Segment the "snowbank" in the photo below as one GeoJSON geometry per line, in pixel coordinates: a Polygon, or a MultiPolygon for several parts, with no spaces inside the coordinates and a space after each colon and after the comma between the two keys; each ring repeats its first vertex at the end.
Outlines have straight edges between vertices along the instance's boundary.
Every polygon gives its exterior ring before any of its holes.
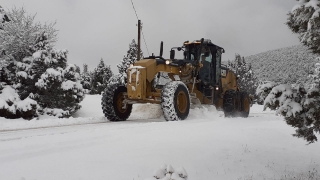
{"type": "MultiPolygon", "coordinates": [[[[80,103],[82,107],[79,111],[74,114],[73,117],[67,118],[58,118],[46,115],[43,115],[38,118],[35,118],[29,121],[21,119],[10,119],[0,118],[0,131],[4,131],[24,129],[28,129],[50,127],[54,127],[76,125],[84,124],[101,123],[110,122],[104,116],[101,106],[101,95],[86,95],[85,99],[80,103]]],[[[161,121],[165,122],[160,105],[156,104],[135,104],[132,111],[131,115],[127,121],[150,122],[157,122],[161,121]]],[[[214,120],[220,116],[222,116],[222,112],[218,112],[214,106],[203,106],[203,108],[190,109],[189,117],[185,120],[198,119],[210,119],[214,120]]]]}

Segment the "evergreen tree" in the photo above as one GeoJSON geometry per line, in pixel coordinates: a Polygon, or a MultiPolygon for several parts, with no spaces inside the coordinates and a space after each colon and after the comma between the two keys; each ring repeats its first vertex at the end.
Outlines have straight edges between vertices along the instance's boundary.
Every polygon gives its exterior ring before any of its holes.
{"type": "Polygon", "coordinates": [[[87,93],[89,93],[91,89],[91,75],[89,71],[88,70],[88,66],[87,64],[83,64],[83,72],[81,74],[81,83],[84,89],[87,89],[87,93]]]}
{"type": "MultiPolygon", "coordinates": [[[[120,73],[122,74],[127,72],[128,67],[129,69],[130,64],[134,64],[137,60],[138,45],[136,43],[134,39],[133,39],[131,43],[129,45],[129,50],[128,50],[126,55],[123,58],[120,64],[117,65],[119,72],[120,73]]],[[[143,54],[141,50],[140,51],[140,57],[143,57],[143,54]]]]}
{"type": "Polygon", "coordinates": [[[241,91],[244,91],[250,94],[255,95],[256,90],[258,82],[256,76],[255,78],[254,72],[252,69],[252,67],[250,63],[248,66],[245,60],[243,56],[242,58],[239,54],[236,54],[235,59],[235,60],[231,62],[230,60],[228,63],[228,68],[236,73],[238,79],[237,82],[239,86],[241,91]]]}
{"type": "Polygon", "coordinates": [[[76,69],[75,71],[80,74],[81,74],[81,71],[79,66],[75,65],[76,69]]]}
{"type": "Polygon", "coordinates": [[[262,105],[263,105],[266,98],[274,87],[278,85],[277,83],[273,82],[261,82],[261,84],[257,87],[256,94],[257,100],[257,104],[262,105]]]}
{"type": "Polygon", "coordinates": [[[103,59],[101,57],[101,59],[97,67],[98,68],[95,68],[92,74],[91,89],[90,95],[91,94],[101,94],[101,93],[106,87],[108,81],[112,75],[112,70],[111,72],[110,66],[105,66],[103,59]]]}
{"type": "Polygon", "coordinates": [[[283,115],[285,119],[287,124],[297,129],[294,136],[305,139],[308,143],[313,143],[318,140],[316,134],[320,134],[320,63],[317,63],[314,74],[310,76],[312,82],[311,86],[306,89],[303,85],[299,84],[294,86],[281,84],[273,88],[269,95],[266,98],[265,103],[264,101],[265,109],[269,108],[272,110],[276,110],[279,114],[283,115]]]}
{"type": "Polygon", "coordinates": [[[88,73],[88,65],[87,64],[83,64],[83,73],[88,73]]]}
{"type": "MultiPolygon", "coordinates": [[[[305,139],[308,143],[313,143],[318,140],[316,134],[320,134],[320,63],[316,63],[315,73],[309,76],[310,78],[307,88],[303,84],[298,84],[292,87],[291,85],[281,84],[273,88],[270,93],[266,98],[264,103],[265,109],[269,108],[284,116],[286,123],[296,129],[294,136],[305,139]]],[[[319,35],[320,20],[319,16],[320,8],[320,0],[300,0],[298,4],[293,9],[288,18],[287,24],[292,31],[299,34],[299,38],[302,43],[312,49],[314,53],[320,53],[320,47],[319,35]]]]}
{"type": "Polygon", "coordinates": [[[6,13],[2,7],[1,5],[0,7],[0,30],[3,29],[3,26],[5,22],[9,22],[10,20],[6,13]]]}
{"type": "Polygon", "coordinates": [[[106,67],[106,69],[103,79],[103,83],[105,86],[105,88],[107,84],[110,79],[113,75],[113,73],[111,69],[110,65],[106,67]]]}
{"type": "Polygon", "coordinates": [[[83,99],[84,95],[82,86],[80,83],[80,75],[76,71],[76,65],[67,65],[67,50],[53,50],[53,44],[56,40],[56,30],[53,28],[54,24],[44,25],[34,22],[35,16],[27,15],[23,8],[19,9],[15,8],[7,15],[13,20],[6,24],[0,32],[0,51],[5,52],[0,58],[7,62],[0,70],[4,86],[3,90],[14,92],[19,98],[14,98],[15,102],[5,100],[6,104],[0,113],[0,116],[11,118],[17,118],[21,117],[28,118],[44,113],[61,117],[67,117],[80,108],[79,102],[83,99]],[[19,109],[20,101],[27,101],[24,105],[28,111],[20,112],[19,109]],[[17,111],[11,111],[14,107],[17,111]]]}
{"type": "Polygon", "coordinates": [[[320,30],[319,32],[320,26],[320,0],[299,0],[298,4],[296,5],[288,15],[289,16],[286,23],[291,31],[298,34],[300,42],[305,45],[311,49],[316,53],[320,53],[320,30]]]}

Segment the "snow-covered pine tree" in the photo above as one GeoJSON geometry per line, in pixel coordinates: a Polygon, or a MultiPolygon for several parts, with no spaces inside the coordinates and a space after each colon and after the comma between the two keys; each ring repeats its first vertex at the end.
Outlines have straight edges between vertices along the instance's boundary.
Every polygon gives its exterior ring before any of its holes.
{"type": "Polygon", "coordinates": [[[103,59],[101,57],[101,59],[97,67],[98,68],[95,68],[92,74],[91,89],[90,94],[101,94],[101,93],[106,87],[108,81],[112,75],[112,72],[110,66],[105,66],[103,59]]]}
{"type": "Polygon", "coordinates": [[[108,83],[110,79],[113,75],[113,73],[111,69],[110,65],[106,67],[106,69],[103,79],[103,83],[105,86],[105,88],[108,83]]]}
{"type": "Polygon", "coordinates": [[[266,98],[264,103],[265,109],[269,108],[272,110],[276,110],[279,114],[283,115],[285,119],[287,124],[297,129],[294,136],[305,139],[308,143],[313,143],[318,140],[316,134],[320,134],[320,63],[317,63],[314,74],[310,76],[313,82],[312,86],[307,89],[302,85],[296,85],[292,87],[291,85],[285,85],[281,84],[273,88],[269,95],[266,98]]]}
{"type": "MultiPolygon", "coordinates": [[[[117,65],[120,74],[126,73],[128,68],[129,68],[130,64],[134,64],[137,60],[138,45],[136,43],[134,39],[133,39],[131,43],[129,45],[129,50],[128,50],[126,55],[123,58],[120,64],[117,65]]],[[[143,53],[140,49],[140,57],[143,57],[143,53]]]]}
{"type": "Polygon", "coordinates": [[[103,88],[103,78],[105,67],[105,65],[103,59],[101,58],[99,63],[97,67],[97,69],[96,67],[92,73],[91,88],[90,94],[100,94],[103,88]]]}
{"type": "Polygon", "coordinates": [[[238,54],[236,54],[235,59],[234,61],[229,61],[228,64],[228,68],[235,72],[238,78],[237,82],[242,92],[243,91],[244,91],[252,95],[255,95],[256,90],[258,82],[257,78],[255,77],[254,72],[251,65],[247,65],[246,61],[245,61],[244,57],[242,57],[238,54]]]}
{"type": "Polygon", "coordinates": [[[48,53],[51,56],[46,56],[40,55],[43,57],[35,57],[38,63],[35,67],[39,65],[46,67],[44,72],[43,72],[38,80],[35,84],[37,92],[34,94],[34,98],[38,103],[40,105],[39,112],[60,117],[68,117],[82,107],[79,104],[84,98],[85,91],[81,84],[81,80],[80,75],[77,71],[77,66],[73,64],[67,64],[67,50],[52,50],[48,53]]]}
{"type": "Polygon", "coordinates": [[[286,23],[291,31],[298,34],[300,42],[305,45],[311,49],[316,53],[320,53],[320,30],[319,32],[320,26],[320,0],[298,0],[296,1],[300,1],[294,6],[292,10],[288,15],[289,16],[286,23]]]}
{"type": "Polygon", "coordinates": [[[256,90],[257,104],[263,105],[266,98],[274,87],[278,85],[277,83],[273,82],[269,81],[271,82],[261,82],[259,86],[258,86],[256,90]]]}
{"type": "Polygon", "coordinates": [[[5,52],[0,58],[7,60],[6,65],[0,70],[6,85],[3,89],[5,89],[12,94],[17,94],[18,98],[12,98],[15,102],[5,100],[4,106],[0,107],[3,111],[0,116],[8,117],[8,113],[12,115],[8,118],[31,118],[39,113],[45,113],[62,117],[67,117],[80,108],[79,103],[84,97],[83,89],[80,83],[80,75],[76,72],[76,66],[67,64],[67,50],[53,50],[53,44],[56,40],[56,30],[53,28],[54,24],[48,24],[44,25],[34,22],[35,16],[27,15],[23,8],[19,9],[15,8],[7,14],[12,21],[6,24],[0,34],[0,50],[5,52]],[[24,108],[30,111],[19,112],[20,101],[25,101],[24,108]],[[34,112],[30,116],[29,112],[34,112]],[[35,106],[37,111],[33,110],[35,106]]]}
{"type": "Polygon", "coordinates": [[[2,7],[1,5],[0,8],[0,30],[3,29],[3,26],[5,22],[9,22],[10,20],[7,15],[5,11],[2,7]]]}
{"type": "Polygon", "coordinates": [[[87,93],[89,93],[91,89],[91,75],[89,71],[88,70],[88,66],[87,64],[83,64],[83,72],[81,74],[81,83],[83,87],[83,88],[87,90],[87,93]]]}
{"type": "Polygon", "coordinates": [[[75,65],[76,69],[75,71],[80,74],[81,74],[81,70],[79,66],[75,65]]]}
{"type": "Polygon", "coordinates": [[[27,119],[37,116],[36,110],[37,102],[29,99],[33,99],[28,94],[18,90],[23,86],[23,82],[27,84],[25,89],[33,89],[27,85],[31,82],[25,79],[34,79],[32,76],[28,78],[28,74],[26,72],[30,68],[32,61],[32,56],[35,51],[34,49],[40,32],[46,31],[51,42],[54,42],[56,37],[56,30],[52,29],[53,24],[43,25],[34,22],[35,16],[27,15],[24,9],[13,8],[13,9],[7,12],[7,15],[11,21],[5,23],[5,24],[0,31],[0,55],[1,67],[0,69],[2,85],[3,90],[6,89],[6,91],[1,93],[9,92],[14,98],[10,98],[4,101],[0,115],[1,116],[9,118],[17,118],[22,117],[27,119]],[[23,111],[24,107],[19,107],[19,105],[23,104],[24,101],[24,106],[27,111],[23,111]]]}
{"type": "MultiPolygon", "coordinates": [[[[317,63],[314,74],[310,76],[311,80],[307,82],[308,84],[307,89],[301,84],[293,85],[295,86],[281,84],[273,88],[269,95],[266,98],[264,103],[265,109],[269,108],[284,116],[287,124],[297,129],[294,136],[305,139],[308,143],[313,143],[318,140],[316,134],[320,134],[320,63],[317,63]]],[[[286,23],[293,32],[299,34],[299,38],[302,43],[314,51],[314,53],[320,53],[319,29],[320,25],[320,19],[319,15],[320,9],[320,0],[299,0],[299,2],[288,15],[289,15],[288,21],[286,23]]]]}
{"type": "Polygon", "coordinates": [[[88,69],[88,65],[87,64],[83,64],[83,73],[88,73],[89,72],[88,69]]]}

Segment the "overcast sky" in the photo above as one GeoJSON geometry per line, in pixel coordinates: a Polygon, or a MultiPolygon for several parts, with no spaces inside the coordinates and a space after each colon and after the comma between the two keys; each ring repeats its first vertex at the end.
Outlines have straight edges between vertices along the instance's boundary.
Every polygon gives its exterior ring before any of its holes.
{"type": "MultiPolygon", "coordinates": [[[[160,41],[164,41],[164,57],[168,59],[170,48],[174,46],[181,46],[185,40],[193,40],[202,38],[211,39],[213,43],[225,48],[226,52],[223,56],[223,60],[232,60],[236,53],[245,56],[251,55],[270,50],[299,44],[297,36],[291,33],[285,24],[287,18],[287,14],[298,1],[292,0],[179,0],[133,0],[137,13],[143,24],[143,32],[149,53],[159,54],[160,41]]],[[[56,49],[69,49],[68,62],[77,64],[82,68],[84,63],[88,64],[91,71],[98,65],[100,59],[104,58],[105,64],[111,65],[113,71],[117,72],[116,64],[120,62],[125,54],[132,39],[137,39],[137,20],[130,0],[15,0],[1,0],[0,4],[6,11],[14,6],[19,7],[24,7],[29,14],[37,14],[36,20],[42,22],[57,22],[55,28],[59,30],[59,39],[56,45],[56,49]]],[[[142,49],[145,55],[149,55],[142,39],[142,49]]]]}

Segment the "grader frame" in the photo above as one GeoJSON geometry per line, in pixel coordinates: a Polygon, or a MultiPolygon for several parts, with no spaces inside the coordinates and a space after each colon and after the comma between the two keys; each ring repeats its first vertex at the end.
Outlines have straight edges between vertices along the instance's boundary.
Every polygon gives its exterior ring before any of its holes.
{"type": "Polygon", "coordinates": [[[180,47],[175,47],[170,50],[170,59],[166,59],[162,58],[163,46],[161,42],[160,56],[151,56],[136,62],[127,70],[127,84],[119,84],[114,87],[106,88],[106,94],[110,94],[103,97],[102,104],[105,115],[112,121],[126,120],[129,116],[131,112],[132,104],[141,103],[146,103],[161,104],[165,119],[169,121],[174,120],[182,120],[188,117],[190,104],[195,105],[203,104],[214,105],[218,109],[223,110],[226,116],[236,116],[247,117],[250,110],[250,100],[249,95],[245,92],[241,92],[237,82],[236,74],[227,68],[221,65],[221,54],[224,53],[224,49],[214,44],[209,40],[203,39],[191,42],[187,41],[180,47]],[[161,73],[166,73],[168,82],[165,84],[155,85],[157,79],[159,79],[161,73]],[[175,59],[175,50],[183,51],[183,59],[175,59]],[[116,91],[120,86],[122,90],[118,95],[116,91]],[[106,100],[115,105],[106,105],[106,100]]]}

